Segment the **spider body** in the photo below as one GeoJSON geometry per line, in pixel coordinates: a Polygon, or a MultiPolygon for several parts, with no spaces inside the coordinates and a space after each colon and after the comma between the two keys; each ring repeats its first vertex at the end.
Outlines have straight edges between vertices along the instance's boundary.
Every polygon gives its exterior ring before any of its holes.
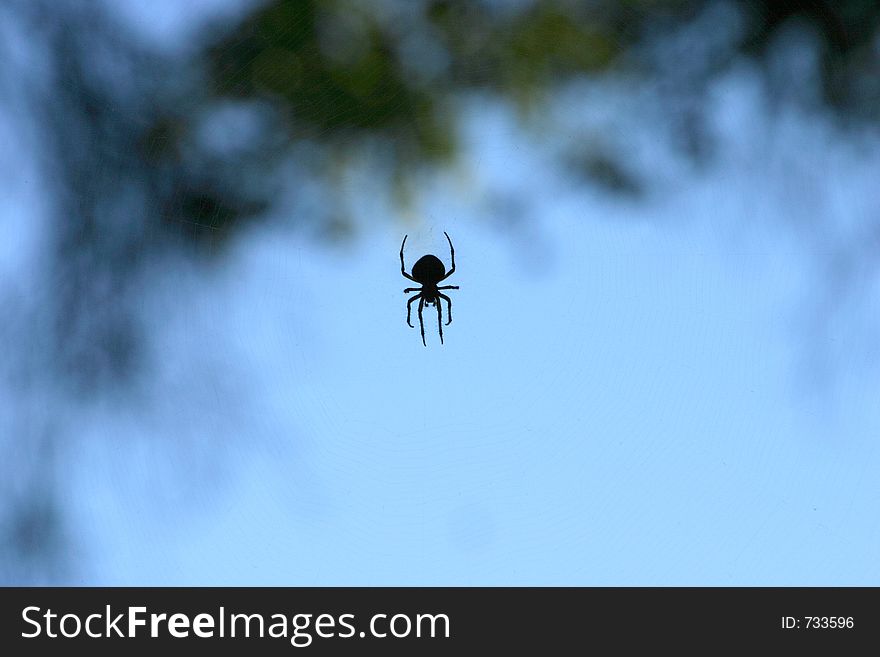
{"type": "Polygon", "coordinates": [[[433,255],[428,254],[422,257],[412,266],[412,276],[415,281],[423,285],[436,284],[445,278],[445,267],[440,259],[433,255]]]}
{"type": "Polygon", "coordinates": [[[448,314],[447,325],[452,322],[451,309],[451,299],[439,290],[459,289],[458,286],[438,286],[437,284],[455,272],[454,249],[448,234],[444,232],[450,246],[451,260],[451,268],[447,273],[443,263],[439,258],[430,254],[422,256],[413,266],[411,275],[406,272],[404,260],[404,248],[407,236],[405,236],[400,250],[401,270],[402,275],[408,279],[420,284],[421,288],[406,288],[403,293],[419,292],[407,300],[407,323],[410,327],[414,328],[411,322],[411,306],[414,301],[419,300],[418,314],[423,344],[426,346],[424,326],[422,312],[425,305],[433,305],[437,308],[439,333],[442,345],[443,341],[441,298],[447,302],[448,314]]]}

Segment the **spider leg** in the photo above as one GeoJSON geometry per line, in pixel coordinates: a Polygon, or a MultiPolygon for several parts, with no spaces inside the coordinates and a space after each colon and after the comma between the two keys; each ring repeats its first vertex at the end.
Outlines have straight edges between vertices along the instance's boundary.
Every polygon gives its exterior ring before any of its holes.
{"type": "Polygon", "coordinates": [[[407,324],[412,328],[414,328],[410,321],[411,315],[411,306],[413,302],[422,296],[418,294],[410,298],[407,303],[407,324]]]}
{"type": "MultiPolygon", "coordinates": [[[[438,293],[439,298],[445,299],[448,305],[448,314],[447,325],[451,324],[452,320],[452,305],[450,297],[442,293],[438,293]]],[[[439,311],[440,303],[438,299],[438,313],[439,311]]]]}
{"type": "Polygon", "coordinates": [[[441,302],[438,297],[435,301],[436,306],[438,315],[438,322],[439,334],[442,345],[443,343],[443,336],[442,325],[443,327],[442,318],[442,306],[441,302]]]}
{"type": "Polygon", "coordinates": [[[404,257],[404,246],[408,235],[405,235],[402,243],[400,252],[401,270],[402,275],[408,279],[415,281],[415,279],[411,275],[407,274],[405,270],[404,257]]]}
{"type": "Polygon", "coordinates": [[[407,293],[418,291],[421,291],[422,288],[407,288],[402,292],[407,293]]]}
{"type": "Polygon", "coordinates": [[[424,305],[424,299],[423,296],[420,300],[418,310],[418,315],[420,323],[421,335],[423,341],[423,345],[426,346],[423,318],[422,312],[424,305]]]}
{"type": "Polygon", "coordinates": [[[455,289],[459,289],[459,286],[454,286],[451,285],[447,286],[441,286],[437,288],[438,290],[455,289]]]}
{"type": "Polygon", "coordinates": [[[454,249],[451,240],[446,232],[444,230],[444,234],[448,241],[450,246],[451,260],[451,269],[439,280],[443,280],[453,274],[455,270],[454,249]]]}

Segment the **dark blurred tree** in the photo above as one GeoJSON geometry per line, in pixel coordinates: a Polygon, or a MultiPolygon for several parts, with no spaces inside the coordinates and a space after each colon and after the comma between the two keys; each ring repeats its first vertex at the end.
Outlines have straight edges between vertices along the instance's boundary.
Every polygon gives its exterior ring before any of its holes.
{"type": "MultiPolygon", "coordinates": [[[[43,130],[47,181],[57,215],[48,286],[52,304],[33,323],[47,349],[21,355],[20,369],[45,373],[41,384],[76,398],[121,382],[140,369],[143,348],[134,304],[146,265],[187,252],[215,253],[245,222],[257,220],[296,179],[277,174],[294,149],[309,147],[303,174],[326,182],[326,205],[332,208],[334,170],[353,153],[367,153],[374,161],[378,184],[406,185],[414,172],[444,165],[456,156],[455,98],[473,91],[509,100],[528,115],[557,87],[584,76],[631,74],[653,80],[675,72],[651,59],[651,48],[716,5],[712,2],[664,0],[540,0],[508,2],[484,0],[268,0],[234,25],[216,25],[206,42],[182,58],[151,49],[108,12],[108,4],[61,0],[7,0],[5,18],[46,53],[46,79],[40,72],[21,78],[43,130]],[[256,127],[241,144],[223,149],[204,137],[206,116],[228,105],[246,110],[256,127]]],[[[880,75],[877,48],[880,3],[866,1],[755,1],[725,4],[739,13],[743,26],[728,45],[671,87],[671,97],[697,98],[670,106],[681,114],[695,154],[706,137],[698,131],[701,86],[740,57],[766,62],[776,42],[792,28],[816,36],[823,99],[842,119],[877,120],[880,103],[880,75]]],[[[63,422],[29,422],[26,417],[15,440],[30,447],[19,461],[40,465],[17,470],[14,489],[0,510],[0,547],[10,563],[55,564],[62,552],[63,514],[51,475],[60,472],[54,447],[64,437],[63,422]]],[[[640,182],[617,154],[598,151],[578,154],[572,161],[596,182],[620,193],[637,193],[640,182]]],[[[3,575],[19,582],[23,576],[17,570],[3,575]]],[[[300,213],[291,221],[314,222],[300,213]]],[[[333,212],[319,220],[340,221],[333,212]]]]}
{"type": "Polygon", "coordinates": [[[812,34],[818,47],[823,100],[841,116],[875,121],[880,119],[880,52],[878,48],[880,17],[880,4],[871,0],[795,0],[784,2],[742,2],[748,23],[740,45],[740,51],[760,59],[766,56],[768,49],[786,29],[798,28],[812,34]]]}
{"type": "MultiPolygon", "coordinates": [[[[581,76],[627,72],[653,79],[670,73],[651,60],[645,45],[659,42],[719,3],[670,0],[593,1],[543,0],[504,3],[485,0],[421,0],[393,3],[358,2],[351,0],[275,0],[264,5],[208,50],[210,79],[215,96],[267,101],[283,119],[282,138],[291,143],[308,138],[335,152],[356,149],[360,140],[381,138],[388,147],[386,164],[398,173],[454,157],[456,132],[450,104],[455,95],[477,90],[510,99],[524,110],[539,103],[546,92],[581,76]]],[[[876,119],[880,98],[880,65],[876,51],[880,5],[862,0],[835,2],[801,0],[793,2],[742,2],[729,5],[741,15],[743,26],[726,51],[711,53],[713,60],[689,68],[698,71],[673,89],[678,96],[699,96],[703,85],[741,56],[764,62],[773,45],[791,28],[816,36],[824,100],[841,116],[876,119]]],[[[573,160],[597,183],[617,192],[636,192],[639,186],[626,162],[602,152],[578,153],[573,160]]],[[[682,126],[694,132],[684,140],[695,154],[703,149],[695,106],[676,103],[672,109],[684,112],[682,126]]]]}

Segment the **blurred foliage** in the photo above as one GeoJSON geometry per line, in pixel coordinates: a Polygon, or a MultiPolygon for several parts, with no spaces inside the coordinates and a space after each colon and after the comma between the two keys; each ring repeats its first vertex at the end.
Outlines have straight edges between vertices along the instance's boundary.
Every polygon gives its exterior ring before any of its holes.
{"type": "Polygon", "coordinates": [[[518,11],[504,10],[499,4],[456,0],[397,2],[356,2],[352,0],[283,0],[267,3],[209,50],[211,88],[219,97],[269,101],[282,116],[288,141],[312,139],[332,148],[356,149],[360,139],[381,139],[388,149],[389,165],[399,174],[416,165],[447,161],[455,152],[455,128],[449,102],[451,95],[469,88],[486,88],[526,104],[562,76],[606,70],[631,39],[625,16],[639,18],[636,10],[619,11],[620,3],[585,3],[543,0],[518,11]]]}
{"type": "MultiPolygon", "coordinates": [[[[347,179],[346,166],[367,164],[378,195],[415,184],[422,172],[448,163],[457,153],[456,100],[471,93],[509,101],[544,129],[553,129],[540,113],[543,99],[567,82],[614,75],[655,82],[668,91],[670,121],[680,124],[684,151],[698,156],[706,151],[700,120],[704,84],[741,56],[768,63],[778,42],[794,29],[815,36],[824,101],[841,116],[876,119],[880,89],[877,48],[880,4],[862,0],[718,3],[674,0],[515,0],[266,0],[232,24],[217,26],[183,56],[151,49],[100,3],[13,0],[27,32],[45,39],[53,81],[35,107],[46,135],[47,161],[56,190],[59,225],[54,275],[58,299],[54,328],[59,349],[56,361],[83,392],[137,368],[139,339],[130,287],[141,264],[183,245],[214,254],[242,226],[308,186],[316,199],[290,212],[292,222],[318,224],[318,233],[336,240],[349,234],[347,210],[333,186],[347,179]],[[656,57],[657,47],[700,19],[739,14],[741,23],[721,49],[708,52],[689,42],[670,57],[656,57]],[[236,122],[210,124],[224,110],[241,110],[236,122]]],[[[637,196],[643,187],[635,166],[601,138],[575,140],[559,161],[584,180],[621,195],[637,196]]],[[[788,85],[785,76],[768,76],[769,84],[788,85]]],[[[710,22],[702,32],[731,32],[710,22]]]]}
{"type": "MultiPolygon", "coordinates": [[[[661,40],[718,3],[669,0],[592,1],[548,0],[501,2],[486,0],[275,0],[259,5],[253,13],[208,49],[210,86],[215,97],[268,101],[283,118],[281,133],[288,144],[308,139],[337,154],[355,151],[364,140],[381,140],[386,158],[381,164],[391,168],[397,181],[420,166],[445,162],[456,153],[456,127],[450,106],[456,94],[475,90],[507,98],[524,110],[538,108],[545,92],[580,76],[628,71],[647,76],[663,76],[641,46],[661,40]]],[[[880,86],[876,48],[880,4],[861,0],[732,3],[743,18],[744,28],[723,61],[705,66],[705,75],[713,74],[741,55],[761,59],[791,26],[817,35],[824,100],[842,115],[875,118],[880,86]]],[[[595,183],[613,192],[636,195],[641,187],[627,165],[604,151],[576,153],[567,162],[595,183]]],[[[692,154],[702,153],[705,135],[691,134],[685,139],[692,154]]],[[[699,131],[692,108],[681,122],[690,132],[699,131]]],[[[681,93],[695,92],[706,80],[690,78],[681,93]]]]}
{"type": "MultiPolygon", "coordinates": [[[[654,62],[651,45],[662,42],[718,4],[706,1],[656,0],[515,0],[270,0],[261,2],[235,24],[215,27],[209,39],[182,58],[153,51],[114,21],[100,4],[13,0],[35,34],[45,34],[57,83],[40,102],[63,221],[57,236],[61,305],[59,333],[75,331],[89,308],[82,334],[99,331],[110,358],[88,349],[68,367],[91,381],[98,370],[126,372],[136,358],[134,327],[118,309],[128,278],[119,275],[172,243],[218,249],[243,221],[258,218],[302,180],[278,173],[296,148],[308,147],[297,173],[325,183],[327,235],[346,235],[344,208],[334,208],[333,181],[344,180],[346,163],[368,161],[378,187],[413,180],[419,171],[449,162],[457,153],[456,99],[471,92],[496,96],[533,115],[549,92],[575,79],[624,73],[639,80],[675,75],[668,62],[654,62]],[[260,116],[235,147],[213,145],[205,135],[205,117],[229,105],[260,116]],[[94,313],[107,316],[95,326],[94,313]]],[[[752,1],[724,5],[740,12],[742,25],[725,53],[666,87],[689,99],[671,104],[671,112],[690,133],[690,152],[699,153],[700,86],[727,64],[743,56],[762,61],[793,27],[816,36],[824,100],[843,117],[877,118],[880,94],[877,47],[880,4],[863,0],[803,1],[781,3],[752,1]]],[[[630,163],[603,142],[583,140],[583,152],[565,153],[560,164],[614,193],[637,195],[641,185],[630,163]]],[[[235,122],[207,132],[232,141],[240,129],[235,122]]],[[[684,47],[672,67],[704,53],[684,47]]]]}
{"type": "MultiPolygon", "coordinates": [[[[880,3],[867,0],[756,0],[725,3],[739,13],[743,24],[730,45],[703,66],[693,66],[694,51],[684,47],[672,64],[652,60],[652,47],[719,4],[705,0],[263,0],[234,25],[215,25],[210,40],[181,55],[150,48],[102,3],[73,0],[6,0],[1,18],[41,52],[40,73],[20,73],[14,88],[25,88],[40,130],[55,221],[47,287],[55,297],[33,329],[50,348],[22,356],[24,370],[50,372],[48,387],[84,395],[131,375],[142,361],[137,306],[143,271],[182,247],[214,254],[247,221],[255,221],[302,180],[279,172],[296,149],[307,166],[296,173],[325,183],[326,194],[308,209],[334,204],[333,185],[351,157],[366,153],[378,186],[403,183],[423,169],[446,164],[457,154],[456,98],[472,92],[510,101],[526,115],[539,113],[543,99],[559,86],[585,77],[619,74],[661,82],[677,68],[698,71],[668,85],[680,97],[670,109],[695,136],[689,151],[698,153],[701,88],[729,64],[743,57],[768,65],[779,42],[795,29],[815,37],[823,101],[843,119],[880,120],[880,66],[877,47],[880,3]],[[238,143],[215,145],[204,135],[205,117],[229,105],[245,107],[256,116],[250,132],[227,127],[223,136],[238,143]]],[[[38,469],[18,472],[22,492],[0,512],[0,554],[20,562],[26,554],[36,570],[58,558],[62,542],[56,488],[45,480],[45,458],[38,469]]],[[[599,142],[561,162],[614,193],[636,195],[641,185],[623,157],[599,142]]],[[[318,216],[333,237],[347,234],[341,211],[318,216]]],[[[64,440],[62,428],[53,427],[50,437],[21,435],[22,445],[64,440]]],[[[787,78],[768,76],[769,84],[788,85],[787,78]]],[[[307,221],[304,211],[291,220],[307,221]]]]}
{"type": "Polygon", "coordinates": [[[748,21],[746,33],[741,42],[741,52],[763,58],[781,34],[790,28],[800,28],[815,36],[817,42],[823,98],[838,114],[875,121],[880,120],[880,22],[880,3],[873,0],[791,0],[784,2],[763,1],[743,3],[748,21]]]}
{"type": "Polygon", "coordinates": [[[213,62],[212,81],[217,94],[243,98],[259,96],[272,100],[283,113],[292,139],[311,138],[339,144],[359,134],[377,133],[387,137],[397,156],[405,158],[417,152],[421,156],[443,156],[450,152],[448,131],[439,125],[440,118],[435,111],[436,100],[428,89],[411,84],[395,52],[393,37],[356,4],[330,3],[301,0],[272,3],[243,24],[233,37],[214,47],[211,52],[213,62]]]}

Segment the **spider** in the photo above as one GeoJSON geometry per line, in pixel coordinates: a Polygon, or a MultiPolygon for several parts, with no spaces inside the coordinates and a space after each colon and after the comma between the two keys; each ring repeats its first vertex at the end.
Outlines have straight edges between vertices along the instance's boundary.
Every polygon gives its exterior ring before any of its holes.
{"type": "Polygon", "coordinates": [[[408,279],[420,284],[420,288],[405,288],[403,293],[419,292],[407,300],[407,323],[410,327],[414,328],[410,320],[411,316],[411,304],[419,298],[418,314],[423,344],[426,346],[424,326],[422,312],[425,305],[435,305],[437,309],[440,340],[443,344],[441,298],[448,303],[448,317],[447,326],[452,322],[451,309],[451,299],[439,290],[459,289],[459,286],[450,285],[438,287],[437,284],[453,274],[455,270],[454,249],[448,234],[443,231],[449,243],[451,256],[451,268],[447,273],[441,260],[435,256],[430,254],[422,256],[412,267],[412,274],[408,274],[405,269],[404,258],[404,247],[408,234],[404,237],[400,252],[401,268],[402,275],[408,279]]]}

